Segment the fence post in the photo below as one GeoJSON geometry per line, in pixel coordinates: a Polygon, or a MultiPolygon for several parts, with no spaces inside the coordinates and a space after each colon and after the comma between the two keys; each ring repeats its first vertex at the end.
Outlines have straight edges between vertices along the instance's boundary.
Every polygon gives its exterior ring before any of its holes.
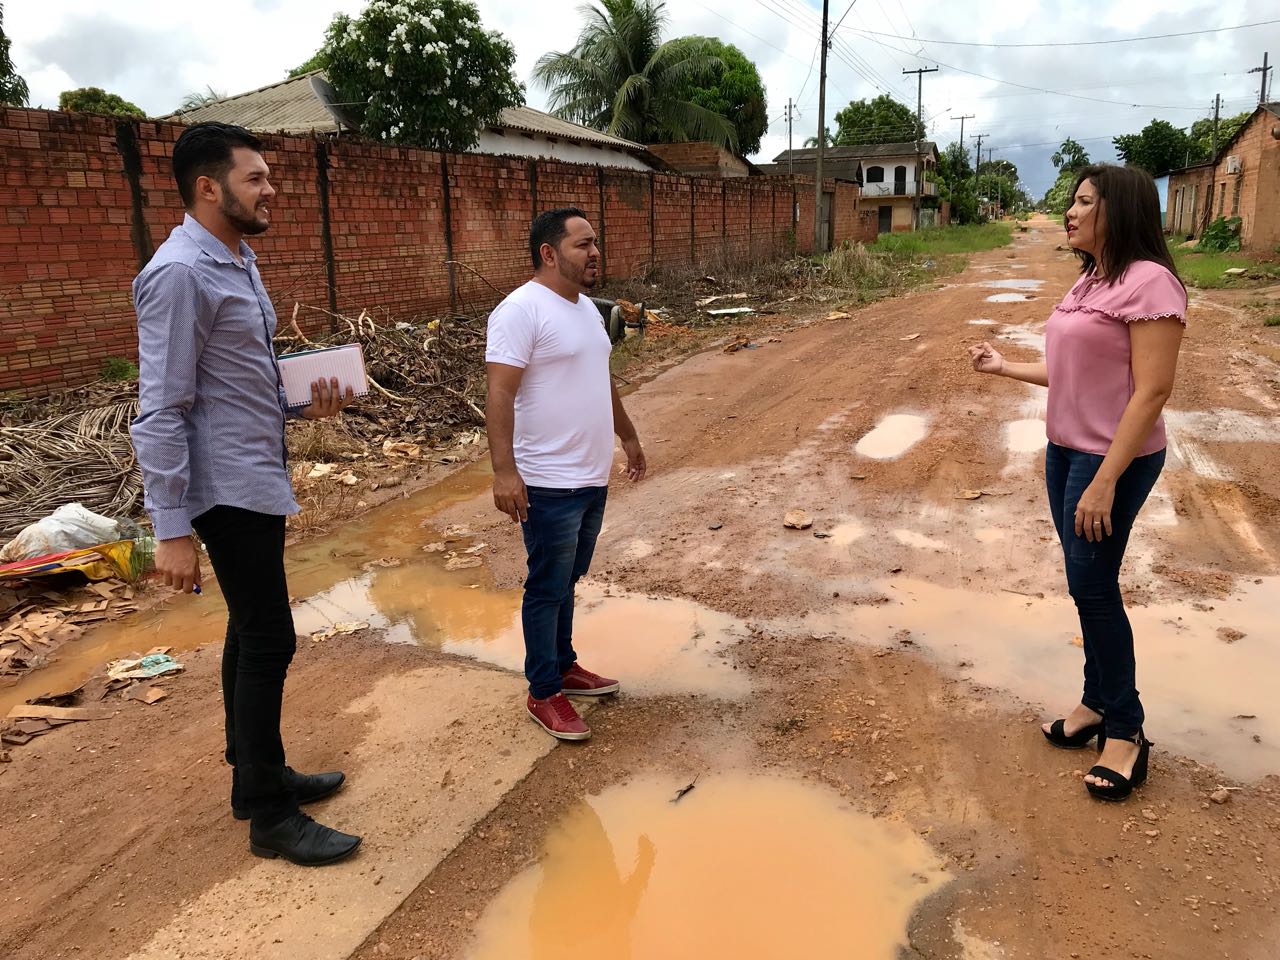
{"type": "Polygon", "coordinates": [[[323,139],[317,139],[315,154],[317,173],[317,184],[321,214],[322,245],[326,268],[330,316],[330,334],[336,332],[337,317],[331,315],[337,313],[336,270],[331,223],[329,164],[329,157],[326,144],[323,139]]]}
{"type": "Polygon", "coordinates": [[[451,207],[448,164],[447,153],[440,151],[443,200],[443,225],[447,260],[451,261],[448,265],[448,282],[451,314],[457,314],[458,297],[455,266],[452,262],[454,258],[451,217],[451,207]]]}
{"type": "Polygon", "coordinates": [[[602,165],[596,165],[599,202],[598,246],[600,253],[600,282],[604,283],[607,277],[606,230],[605,202],[606,198],[605,187],[605,173],[602,165]]]}
{"type": "Polygon", "coordinates": [[[154,252],[145,219],[142,188],[141,184],[142,166],[136,131],[132,121],[121,121],[116,124],[116,143],[123,160],[125,175],[129,185],[131,197],[131,236],[140,269],[146,266],[154,252]]]}

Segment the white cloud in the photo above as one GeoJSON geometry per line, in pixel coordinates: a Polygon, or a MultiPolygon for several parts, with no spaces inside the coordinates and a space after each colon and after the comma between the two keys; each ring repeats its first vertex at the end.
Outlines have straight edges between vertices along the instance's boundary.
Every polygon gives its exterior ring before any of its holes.
{"type": "MultiPolygon", "coordinates": [[[[966,126],[966,136],[984,132],[997,154],[1016,162],[1033,193],[1041,193],[1053,178],[1048,156],[1065,136],[1074,136],[1098,159],[1112,158],[1111,136],[1136,131],[1156,116],[1183,126],[1210,112],[1214,93],[1223,94],[1229,114],[1253,107],[1259,76],[1246,74],[1268,48],[1280,60],[1280,25],[1169,40],[1100,46],[1005,49],[945,45],[869,34],[1007,43],[1082,41],[1194,30],[1276,19],[1275,0],[1140,0],[1091,8],[1061,0],[975,0],[922,7],[907,0],[860,0],[849,14],[832,50],[827,102],[828,125],[850,99],[874,96],[885,90],[914,108],[916,78],[903,76],[902,69],[947,64],[924,80],[923,106],[931,137],[943,145],[959,137],[959,114],[977,114],[966,126]],[[1090,100],[1034,92],[962,72],[1073,94],[1090,100]]],[[[334,12],[359,13],[363,0],[225,0],[213,8],[161,0],[133,0],[128,4],[98,0],[10,0],[5,5],[5,30],[14,43],[13,58],[32,89],[32,102],[56,107],[58,93],[71,86],[100,85],[159,115],[172,110],[186,93],[209,86],[230,93],[273,83],[315,51],[334,12]]],[[[796,144],[813,134],[817,125],[817,69],[805,83],[816,47],[820,0],[668,0],[669,35],[704,34],[735,44],[755,61],[768,88],[772,124],[757,159],[769,160],[786,147],[785,107],[788,96],[797,98],[796,144]]],[[[546,106],[546,92],[528,82],[535,62],[544,52],[572,47],[580,25],[579,0],[477,0],[484,25],[502,31],[517,47],[516,71],[533,106],[546,106]]],[[[845,0],[831,2],[832,21],[845,12],[845,0]]]]}

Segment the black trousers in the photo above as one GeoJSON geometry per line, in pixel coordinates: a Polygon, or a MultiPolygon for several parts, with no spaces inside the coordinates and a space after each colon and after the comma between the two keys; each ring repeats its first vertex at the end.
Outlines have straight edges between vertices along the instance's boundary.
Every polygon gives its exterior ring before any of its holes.
{"type": "Polygon", "coordinates": [[[232,804],[249,810],[256,825],[271,826],[299,809],[285,779],[285,753],[279,728],[285,677],[297,646],[284,571],[285,518],[219,504],[193,520],[192,525],[203,540],[228,608],[229,616],[222,662],[222,683],[225,715],[226,759],[233,769],[232,804]]]}

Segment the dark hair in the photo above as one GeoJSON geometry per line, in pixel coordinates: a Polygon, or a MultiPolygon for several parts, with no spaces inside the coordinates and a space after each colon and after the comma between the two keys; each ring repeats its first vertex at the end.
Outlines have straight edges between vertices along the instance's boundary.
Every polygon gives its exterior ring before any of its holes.
{"type": "Polygon", "coordinates": [[[540,249],[543,244],[549,244],[556,248],[567,234],[566,222],[574,218],[588,219],[585,212],[577,207],[565,207],[542,212],[533,219],[530,230],[529,244],[532,263],[535,270],[543,265],[540,249]]]}
{"type": "Polygon", "coordinates": [[[243,127],[213,122],[195,124],[186,129],[177,140],[173,153],[173,172],[184,205],[189,208],[193,205],[196,180],[201,176],[208,176],[222,183],[233,165],[233,147],[242,146],[261,153],[263,142],[243,127]]]}
{"type": "MultiPolygon", "coordinates": [[[[1070,202],[1074,204],[1076,192],[1086,179],[1092,183],[1105,213],[1104,240],[1101,263],[1108,286],[1118,282],[1132,263],[1143,260],[1153,261],[1164,266],[1177,278],[1178,273],[1164,236],[1160,215],[1158,191],[1150,174],[1140,168],[1110,164],[1094,164],[1080,170],[1071,191],[1070,202]]],[[[1081,250],[1074,250],[1082,262],[1081,273],[1093,272],[1098,266],[1093,255],[1081,250]]]]}

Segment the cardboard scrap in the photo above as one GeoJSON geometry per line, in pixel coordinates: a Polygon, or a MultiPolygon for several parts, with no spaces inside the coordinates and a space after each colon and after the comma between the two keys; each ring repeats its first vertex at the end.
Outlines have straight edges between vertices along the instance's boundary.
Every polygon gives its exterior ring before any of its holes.
{"type": "Polygon", "coordinates": [[[44,705],[20,705],[12,708],[7,715],[7,719],[53,719],[73,721],[88,721],[109,719],[114,715],[114,711],[107,707],[59,707],[44,705]]]}
{"type": "Polygon", "coordinates": [[[159,687],[136,684],[124,693],[125,699],[137,700],[149,705],[157,702],[169,696],[169,692],[159,687]]]}

